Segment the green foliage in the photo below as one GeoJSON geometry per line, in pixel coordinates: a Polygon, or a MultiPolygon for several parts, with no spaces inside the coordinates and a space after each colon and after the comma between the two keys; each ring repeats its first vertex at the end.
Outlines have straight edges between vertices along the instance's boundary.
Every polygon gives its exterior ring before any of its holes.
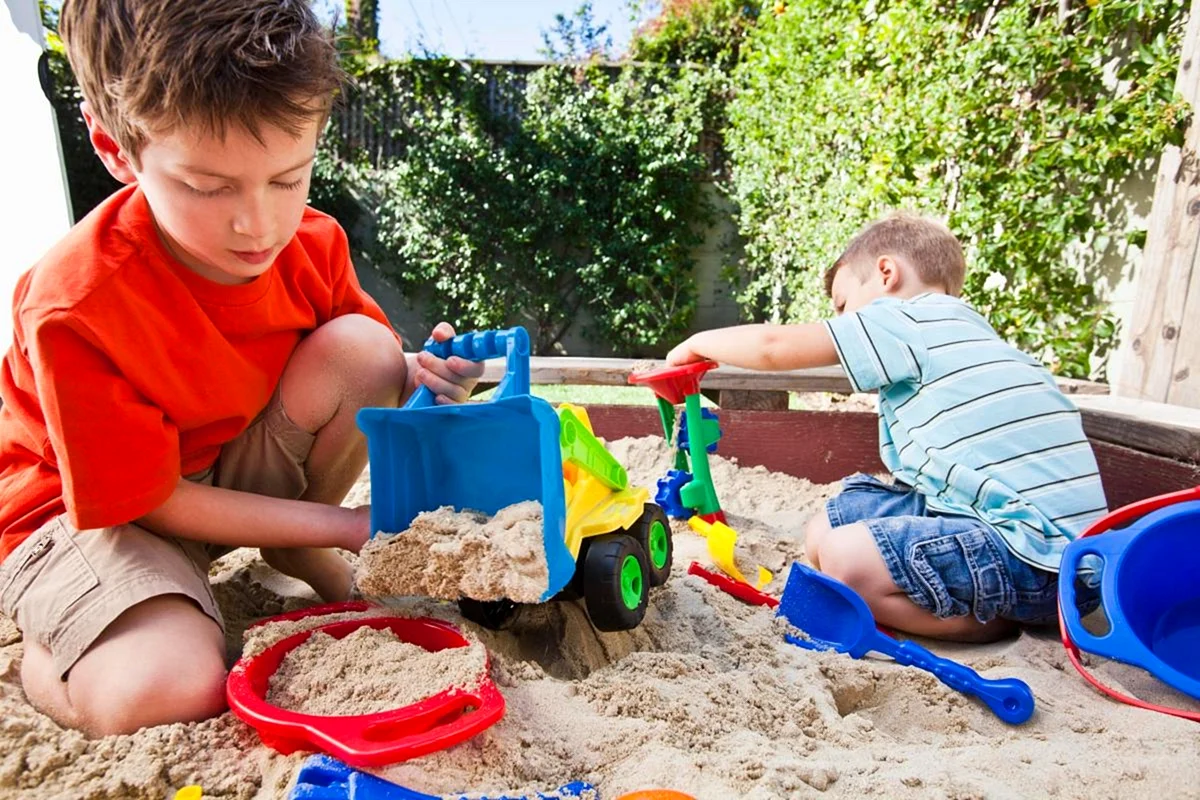
{"type": "Polygon", "coordinates": [[[543,57],[554,61],[605,60],[611,58],[613,41],[608,24],[597,22],[591,0],[584,0],[570,16],[556,13],[554,25],[548,30],[541,30],[543,46],[538,51],[543,57]]]}
{"type": "Polygon", "coordinates": [[[370,248],[370,243],[357,241],[353,238],[359,228],[359,224],[367,212],[354,187],[368,183],[369,165],[362,161],[356,162],[346,160],[338,151],[338,140],[328,129],[318,142],[307,202],[314,207],[334,217],[346,230],[351,239],[352,246],[361,251],[370,248]]]}
{"type": "Polygon", "coordinates": [[[110,175],[94,152],[80,110],[83,98],[67,58],[64,45],[57,34],[59,12],[57,6],[40,0],[39,6],[47,40],[46,55],[50,78],[50,96],[56,119],[65,168],[68,179],[73,218],[79,220],[122,185],[110,175]]]}
{"type": "Polygon", "coordinates": [[[742,45],[760,13],[761,0],[665,0],[659,14],[636,30],[630,44],[630,57],[636,61],[675,64],[688,63],[710,65],[722,70],[731,70],[738,62],[742,45]]]}
{"type": "Polygon", "coordinates": [[[504,117],[487,113],[482,98],[488,83],[468,77],[455,94],[443,93],[445,74],[423,84],[408,97],[403,156],[372,179],[379,196],[377,261],[405,293],[426,299],[434,310],[462,327],[497,327],[521,321],[532,329],[539,353],[549,351],[571,326],[582,323],[584,335],[624,353],[639,354],[682,335],[690,322],[696,302],[692,254],[712,216],[701,191],[705,165],[697,146],[702,127],[701,105],[708,92],[704,74],[696,71],[574,69],[548,66],[530,75],[519,113],[504,117]]]}
{"type": "Polygon", "coordinates": [[[379,7],[378,0],[346,0],[345,7],[348,33],[356,40],[363,45],[363,49],[378,53],[379,45],[379,7]]]}
{"type": "Polygon", "coordinates": [[[727,142],[734,159],[734,193],[741,206],[740,227],[747,240],[740,299],[749,317],[800,320],[815,318],[824,302],[819,277],[859,226],[890,208],[903,207],[943,216],[968,247],[967,297],[988,316],[1002,336],[1043,359],[1059,374],[1083,377],[1101,372],[1116,333],[1113,317],[1099,303],[1092,283],[1107,241],[1136,240],[1117,190],[1130,174],[1153,163],[1165,144],[1180,142],[1189,111],[1172,93],[1185,8],[1165,0],[1069,2],[1062,18],[1057,3],[1022,0],[996,5],[973,0],[909,0],[905,2],[795,0],[781,13],[762,16],[737,71],[738,96],[731,105],[727,142]]]}

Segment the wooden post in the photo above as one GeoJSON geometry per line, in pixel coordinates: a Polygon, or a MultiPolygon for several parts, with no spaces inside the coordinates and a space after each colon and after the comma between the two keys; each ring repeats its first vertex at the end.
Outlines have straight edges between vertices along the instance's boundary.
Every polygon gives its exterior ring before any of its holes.
{"type": "MultiPolygon", "coordinates": [[[[1193,115],[1182,149],[1172,146],[1165,149],[1160,162],[1145,248],[1138,271],[1133,317],[1121,343],[1121,368],[1113,383],[1113,394],[1200,408],[1200,265],[1197,261],[1200,238],[1200,119],[1193,115]]],[[[1198,114],[1200,109],[1200,0],[1193,0],[1182,48],[1176,89],[1198,114]]]]}
{"type": "Polygon", "coordinates": [[[718,405],[724,409],[774,411],[788,411],[790,395],[787,391],[763,391],[728,389],[722,389],[719,393],[718,405]]]}

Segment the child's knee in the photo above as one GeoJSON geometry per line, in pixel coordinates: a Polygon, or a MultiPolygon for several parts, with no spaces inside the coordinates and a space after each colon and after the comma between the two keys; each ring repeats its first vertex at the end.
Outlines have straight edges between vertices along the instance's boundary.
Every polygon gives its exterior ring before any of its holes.
{"type": "Polygon", "coordinates": [[[75,723],[92,736],[134,732],[142,727],[207,719],[225,710],[225,640],[218,627],[189,600],[179,595],[162,595],[140,603],[123,613],[71,669],[67,677],[67,692],[75,723]]]}
{"type": "Polygon", "coordinates": [[[398,402],[407,378],[407,363],[401,347],[391,330],[372,318],[357,314],[349,314],[334,319],[309,334],[298,346],[281,377],[281,394],[289,417],[306,430],[314,432],[325,424],[339,408],[356,408],[366,405],[388,406],[398,402]]]}
{"type": "Polygon", "coordinates": [[[831,530],[818,537],[819,547],[819,558],[818,567],[824,572],[861,592],[879,583],[882,578],[890,578],[869,529],[863,523],[856,523],[831,530]]]}
{"type": "Polygon", "coordinates": [[[323,362],[320,368],[325,375],[336,374],[351,376],[359,383],[368,384],[374,381],[391,386],[401,386],[406,376],[406,363],[401,346],[391,330],[376,320],[361,314],[348,314],[333,319],[313,332],[301,344],[307,359],[323,362]]]}
{"type": "Polygon", "coordinates": [[[226,709],[224,690],[226,674],[223,659],[218,652],[194,652],[147,654],[138,668],[109,676],[110,680],[92,681],[84,692],[70,691],[79,726],[93,736],[132,733],[143,727],[179,722],[199,721],[218,715],[226,709]]]}
{"type": "Polygon", "coordinates": [[[805,527],[805,553],[807,557],[815,566],[820,567],[820,556],[828,535],[832,529],[827,514],[823,511],[810,517],[805,527]]]}

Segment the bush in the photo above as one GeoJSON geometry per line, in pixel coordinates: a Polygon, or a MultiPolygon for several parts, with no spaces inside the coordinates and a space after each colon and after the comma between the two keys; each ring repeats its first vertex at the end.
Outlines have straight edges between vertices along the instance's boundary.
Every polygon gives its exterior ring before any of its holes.
{"type": "Polygon", "coordinates": [[[530,75],[519,112],[503,119],[487,113],[475,98],[485,85],[434,102],[412,101],[402,157],[379,174],[378,262],[403,291],[428,301],[434,310],[460,326],[499,327],[519,320],[533,329],[538,352],[548,352],[582,318],[584,335],[629,355],[650,352],[687,331],[696,303],[692,252],[713,217],[701,193],[706,164],[697,147],[703,127],[701,109],[707,90],[703,74],[692,70],[607,70],[546,67],[530,75]]]}
{"type": "Polygon", "coordinates": [[[1179,143],[1189,114],[1173,92],[1185,9],[1172,2],[1070,2],[1063,17],[1057,3],[1022,0],[998,5],[974,0],[910,0],[906,2],[795,0],[760,18],[742,55],[726,139],[734,161],[733,192],[740,205],[740,227],[747,243],[739,296],[746,314],[756,319],[807,320],[824,306],[819,277],[859,226],[890,208],[903,207],[944,216],[966,245],[970,267],[965,295],[988,316],[1002,336],[1043,359],[1059,374],[1080,377],[1101,374],[1116,332],[1113,318],[1099,302],[1092,283],[1106,241],[1142,239],[1144,232],[1131,230],[1116,190],[1131,173],[1152,163],[1167,143],[1179,143]]]}
{"type": "Polygon", "coordinates": [[[725,71],[731,70],[738,62],[742,44],[760,14],[760,2],[740,0],[665,0],[659,14],[636,31],[630,43],[629,55],[633,60],[669,64],[700,64],[712,66],[725,71]]]}

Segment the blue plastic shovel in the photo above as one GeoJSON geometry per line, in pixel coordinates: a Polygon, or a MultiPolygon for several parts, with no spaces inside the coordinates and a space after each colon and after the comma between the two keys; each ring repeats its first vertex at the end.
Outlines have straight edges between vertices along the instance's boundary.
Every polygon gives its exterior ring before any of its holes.
{"type": "Polygon", "coordinates": [[[793,626],[804,632],[808,639],[788,634],[787,641],[798,646],[815,650],[835,650],[859,659],[871,651],[883,653],[904,666],[914,666],[929,672],[954,690],[980,698],[1001,720],[1011,724],[1023,724],[1033,713],[1035,702],[1029,686],[1018,678],[986,679],[965,665],[937,656],[913,641],[900,641],[881,633],[867,604],[856,592],[841,582],[796,561],[792,566],[777,612],[793,626]]]}
{"type": "MultiPolygon", "coordinates": [[[[337,760],[325,755],[317,755],[309,758],[300,769],[296,784],[288,796],[288,800],[443,800],[440,796],[429,795],[397,785],[352,768],[337,760]]],[[[591,785],[583,782],[572,782],[550,793],[534,795],[539,800],[596,798],[600,797],[591,785]]],[[[520,798],[496,795],[479,797],[479,800],[524,800],[520,798]]]]}
{"type": "Polygon", "coordinates": [[[356,418],[367,439],[371,484],[371,532],[400,532],[406,530],[419,513],[447,506],[493,514],[510,504],[538,499],[543,509],[543,539],[549,575],[543,601],[555,596],[575,575],[576,563],[565,542],[566,516],[559,417],[548,401],[530,395],[530,340],[525,328],[515,327],[507,330],[470,332],[442,342],[426,341],[425,349],[445,359],[453,355],[475,362],[498,358],[506,358],[506,372],[490,401],[438,406],[430,389],[420,386],[403,408],[362,408],[356,418]]]}

